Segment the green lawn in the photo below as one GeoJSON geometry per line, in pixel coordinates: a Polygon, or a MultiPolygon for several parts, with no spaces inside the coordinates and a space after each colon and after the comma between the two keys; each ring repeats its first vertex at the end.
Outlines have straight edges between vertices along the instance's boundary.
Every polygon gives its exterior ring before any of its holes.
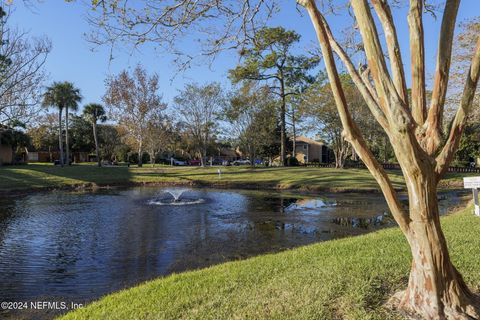
{"type": "MultiPolygon", "coordinates": [[[[391,294],[406,285],[410,262],[408,247],[398,229],[394,228],[357,237],[325,242],[269,255],[264,255],[246,260],[227,263],[201,270],[173,275],[155,280],[131,289],[116,293],[75,312],[66,315],[66,319],[280,319],[288,318],[307,319],[396,319],[381,306],[391,294]]],[[[277,168],[221,167],[222,177],[218,177],[217,168],[183,167],[110,167],[100,168],[90,165],[80,165],[62,168],[49,165],[0,166],[0,192],[29,190],[39,188],[56,188],[60,187],[122,185],[153,183],[208,185],[232,187],[295,188],[310,190],[378,190],[378,186],[367,170],[353,169],[341,170],[325,168],[277,168]]],[[[480,290],[480,260],[478,231],[480,227],[480,220],[467,211],[442,219],[454,260],[469,284],[476,290],[480,290]]],[[[443,187],[461,187],[462,174],[448,176],[442,183],[443,187]]],[[[404,188],[403,179],[399,171],[388,171],[396,188],[404,188]]]]}
{"type": "MultiPolygon", "coordinates": [[[[367,170],[357,169],[343,169],[292,167],[288,168],[210,167],[205,168],[197,167],[177,167],[163,166],[154,168],[147,166],[142,168],[132,167],[128,168],[124,166],[99,168],[92,165],[77,165],[63,168],[56,166],[43,164],[32,164],[28,165],[0,167],[0,191],[28,190],[47,187],[56,188],[78,186],[90,186],[123,185],[149,183],[157,183],[203,185],[210,185],[232,187],[297,188],[311,190],[378,190],[378,186],[367,170]],[[217,172],[219,168],[223,172],[220,179],[217,172]]],[[[396,188],[404,188],[403,179],[399,171],[388,171],[396,188]]],[[[452,175],[445,181],[445,185],[458,187],[461,182],[461,175],[452,175]]]]}
{"type": "MultiPolygon", "coordinates": [[[[241,261],[231,262],[196,271],[177,274],[151,281],[134,288],[115,293],[74,312],[66,315],[63,319],[237,319],[393,319],[400,318],[381,307],[392,293],[406,286],[410,263],[410,256],[407,244],[397,227],[361,236],[319,243],[275,254],[265,255],[241,261]]],[[[472,215],[471,208],[441,219],[448,240],[452,258],[470,286],[477,292],[480,288],[480,238],[478,234],[480,219],[472,215]]]]}

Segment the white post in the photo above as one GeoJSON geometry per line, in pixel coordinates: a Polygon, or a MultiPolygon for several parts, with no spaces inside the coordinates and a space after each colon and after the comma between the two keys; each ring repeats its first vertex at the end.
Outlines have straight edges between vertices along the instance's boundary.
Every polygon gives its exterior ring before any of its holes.
{"type": "Polygon", "coordinates": [[[464,188],[467,189],[472,189],[474,204],[474,213],[476,216],[480,216],[480,206],[478,194],[479,194],[478,189],[479,187],[480,189],[480,177],[466,177],[462,180],[464,180],[464,188]]]}
{"type": "Polygon", "coordinates": [[[471,190],[473,190],[474,208],[474,213],[476,216],[480,216],[480,208],[478,194],[478,190],[479,189],[475,188],[471,190]]]}

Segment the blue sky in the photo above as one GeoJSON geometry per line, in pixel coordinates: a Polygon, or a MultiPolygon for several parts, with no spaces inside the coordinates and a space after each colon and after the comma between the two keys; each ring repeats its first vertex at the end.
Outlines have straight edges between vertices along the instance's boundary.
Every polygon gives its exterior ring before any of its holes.
{"type": "MultiPolygon", "coordinates": [[[[86,41],[84,35],[91,30],[85,18],[87,8],[79,2],[68,3],[58,0],[47,0],[32,7],[27,8],[17,2],[16,8],[10,22],[17,25],[22,29],[29,31],[32,36],[46,35],[52,40],[53,48],[47,62],[46,69],[50,74],[50,81],[72,81],[80,88],[84,99],[83,103],[100,101],[104,91],[104,80],[110,74],[114,74],[125,68],[131,68],[140,62],[151,72],[159,73],[161,80],[161,91],[166,102],[170,104],[178,89],[181,89],[186,82],[195,81],[201,83],[217,80],[228,87],[227,71],[237,63],[238,59],[235,52],[229,52],[219,56],[211,68],[205,65],[194,67],[172,79],[177,70],[172,65],[172,56],[156,54],[154,45],[143,46],[140,52],[130,55],[125,52],[116,52],[114,61],[109,61],[109,50],[105,47],[96,48],[92,52],[92,45],[86,41]]],[[[293,29],[303,37],[299,48],[305,48],[315,46],[313,29],[310,22],[306,16],[301,16],[296,9],[294,0],[284,0],[285,5],[281,12],[270,22],[272,26],[280,25],[288,29],[293,29]]],[[[430,71],[434,68],[437,41],[440,19],[436,21],[429,17],[425,17],[426,52],[427,66],[430,71]]],[[[408,54],[408,32],[406,18],[406,10],[395,11],[395,19],[403,54],[405,65],[409,65],[408,54]]],[[[475,16],[480,14],[479,0],[464,0],[461,5],[459,13],[459,21],[475,16]]],[[[334,32],[340,32],[345,24],[345,16],[339,15],[328,18],[334,32]]]]}

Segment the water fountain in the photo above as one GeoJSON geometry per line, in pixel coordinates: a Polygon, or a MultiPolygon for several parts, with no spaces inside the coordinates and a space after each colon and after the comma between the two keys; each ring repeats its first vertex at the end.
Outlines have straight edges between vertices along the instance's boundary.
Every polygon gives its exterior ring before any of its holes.
{"type": "Polygon", "coordinates": [[[181,198],[182,194],[190,190],[188,189],[167,189],[162,192],[170,194],[174,199],[174,202],[176,202],[180,201],[180,196],[181,198]]]}
{"type": "Polygon", "coordinates": [[[181,197],[186,193],[192,190],[184,188],[173,188],[171,189],[167,189],[163,190],[153,199],[148,202],[148,204],[153,205],[187,205],[205,203],[205,200],[200,198],[196,199],[187,197],[181,197]],[[166,197],[165,195],[170,195],[166,197]]]}

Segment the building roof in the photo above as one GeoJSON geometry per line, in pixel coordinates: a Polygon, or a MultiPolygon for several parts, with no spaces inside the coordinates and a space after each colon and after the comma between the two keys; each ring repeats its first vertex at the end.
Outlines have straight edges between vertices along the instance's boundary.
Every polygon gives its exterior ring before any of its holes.
{"type": "Polygon", "coordinates": [[[306,137],[304,136],[297,136],[295,140],[296,140],[297,143],[303,143],[313,145],[318,145],[322,146],[326,144],[325,143],[321,141],[317,141],[306,137]]]}
{"type": "Polygon", "coordinates": [[[220,151],[221,156],[234,157],[240,156],[238,155],[240,154],[236,150],[228,148],[222,148],[220,151]]]}

